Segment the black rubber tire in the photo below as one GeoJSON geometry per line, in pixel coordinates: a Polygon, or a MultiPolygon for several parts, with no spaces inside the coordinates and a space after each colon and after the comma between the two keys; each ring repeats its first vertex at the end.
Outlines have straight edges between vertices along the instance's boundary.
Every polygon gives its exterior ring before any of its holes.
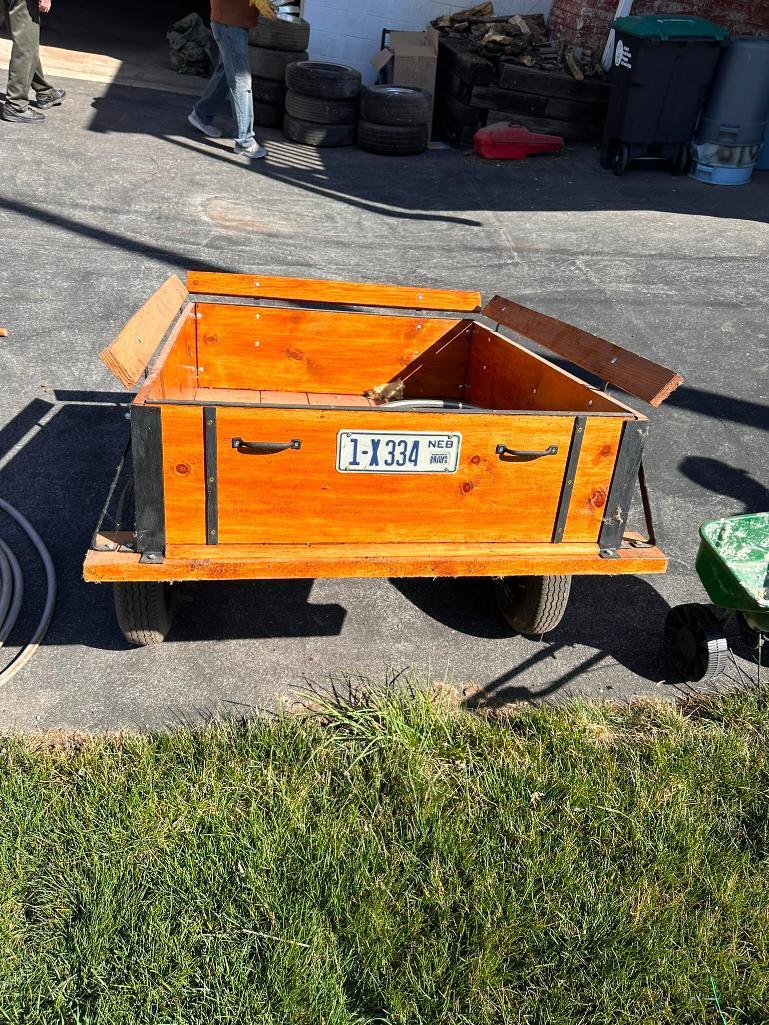
{"type": "Polygon", "coordinates": [[[688,144],[684,144],[680,148],[671,164],[670,170],[672,175],[679,176],[686,171],[689,161],[689,148],[688,144]]]}
{"type": "Polygon", "coordinates": [[[171,629],[174,611],[171,599],[169,585],[161,582],[131,582],[114,584],[114,597],[116,617],[124,637],[131,644],[137,646],[147,646],[162,643],[171,629]]]}
{"type": "Polygon", "coordinates": [[[320,124],[299,119],[286,114],[284,119],[283,126],[284,135],[291,141],[318,148],[323,147],[338,147],[352,145],[355,141],[355,126],[351,124],[333,125],[320,124]]]}
{"type": "Polygon", "coordinates": [[[303,19],[296,21],[290,21],[279,19],[272,21],[260,16],[257,25],[249,30],[249,41],[252,46],[290,52],[302,52],[307,50],[310,37],[310,24],[303,19]]]}
{"type": "Polygon", "coordinates": [[[267,104],[284,106],[286,90],[285,84],[283,80],[268,79],[252,76],[252,94],[254,101],[267,104]]]}
{"type": "Polygon", "coordinates": [[[614,175],[621,176],[625,174],[630,164],[630,159],[629,148],[626,143],[620,142],[615,144],[611,162],[611,168],[614,175]]]}
{"type": "Polygon", "coordinates": [[[285,82],[287,69],[294,61],[305,61],[308,56],[306,52],[291,52],[258,47],[250,47],[249,51],[252,74],[258,77],[276,81],[285,82]]]}
{"type": "Polygon", "coordinates": [[[329,99],[354,99],[360,95],[362,79],[360,72],[348,66],[322,62],[317,62],[301,59],[287,67],[285,81],[289,90],[307,96],[329,99]]]}
{"type": "Polygon", "coordinates": [[[494,582],[494,591],[498,607],[504,618],[516,632],[526,635],[540,635],[555,629],[560,623],[567,608],[571,587],[571,576],[544,575],[546,576],[506,577],[494,582]]]}
{"type": "Polygon", "coordinates": [[[332,100],[306,96],[289,90],[286,94],[285,103],[285,110],[288,115],[309,122],[338,125],[345,124],[354,124],[358,117],[358,100],[332,100]]]}
{"type": "Polygon", "coordinates": [[[358,123],[357,141],[360,148],[370,152],[388,155],[414,155],[426,150],[429,139],[429,129],[426,124],[405,126],[381,125],[362,119],[358,123]]]}
{"type": "Polygon", "coordinates": [[[370,122],[382,125],[410,126],[430,123],[432,100],[430,93],[421,89],[390,86],[364,86],[361,93],[361,117],[370,122]]]}
{"type": "Polygon", "coordinates": [[[706,605],[695,603],[687,603],[671,608],[668,612],[665,623],[665,646],[681,679],[689,682],[706,683],[715,679],[723,673],[726,667],[729,653],[728,641],[724,635],[722,624],[712,609],[706,605]]]}
{"type": "Polygon", "coordinates": [[[255,101],[253,102],[254,118],[254,124],[261,127],[279,128],[283,125],[284,111],[284,107],[282,103],[272,104],[262,103],[255,101]]]}

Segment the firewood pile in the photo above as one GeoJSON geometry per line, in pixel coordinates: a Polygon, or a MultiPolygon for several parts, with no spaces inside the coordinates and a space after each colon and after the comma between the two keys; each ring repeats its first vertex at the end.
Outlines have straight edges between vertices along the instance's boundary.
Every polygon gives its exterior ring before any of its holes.
{"type": "Polygon", "coordinates": [[[567,72],[580,81],[587,77],[601,77],[604,73],[592,50],[565,44],[562,40],[549,36],[543,15],[494,15],[492,2],[485,2],[459,12],[437,18],[432,23],[444,38],[465,44],[470,51],[492,60],[503,58],[527,67],[550,71],[567,72]]]}
{"type": "Polygon", "coordinates": [[[496,16],[491,2],[484,2],[465,10],[436,19],[432,24],[439,32],[438,62],[435,93],[435,131],[450,143],[460,147],[470,146],[478,127],[502,121],[519,124],[535,132],[554,134],[574,142],[595,142],[600,139],[608,105],[609,83],[590,51],[571,46],[548,34],[543,16],[496,16]]]}

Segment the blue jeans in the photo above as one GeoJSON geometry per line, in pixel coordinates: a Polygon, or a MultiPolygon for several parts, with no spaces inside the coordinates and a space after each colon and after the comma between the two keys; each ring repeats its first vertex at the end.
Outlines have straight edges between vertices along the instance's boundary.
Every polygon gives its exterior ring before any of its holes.
{"type": "Polygon", "coordinates": [[[236,144],[247,146],[254,141],[252,88],[248,29],[226,25],[212,21],[211,26],[214,38],[219,48],[219,62],[201,98],[195,106],[196,113],[204,123],[210,124],[215,116],[226,108],[226,100],[230,97],[237,126],[236,144]]]}

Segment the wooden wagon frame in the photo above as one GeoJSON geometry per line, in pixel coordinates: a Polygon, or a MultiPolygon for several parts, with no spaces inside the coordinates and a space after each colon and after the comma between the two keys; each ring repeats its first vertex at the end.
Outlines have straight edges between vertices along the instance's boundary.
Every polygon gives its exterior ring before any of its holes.
{"type": "Polygon", "coordinates": [[[657,407],[683,378],[615,344],[498,296],[482,307],[479,292],[190,271],[186,288],[176,276],[168,279],[100,356],[127,389],[141,384],[131,403],[131,454],[135,511],[128,523],[100,522],[83,568],[86,581],[122,584],[269,578],[486,576],[504,578],[546,575],[663,573],[668,561],[653,538],[626,533],[628,511],[640,476],[645,513],[649,510],[641,459],[650,421],[604,390],[610,384],[657,407]],[[365,435],[462,439],[449,472],[343,472],[342,440],[365,435]],[[502,332],[533,342],[594,375],[603,386],[593,386],[502,332]]]}

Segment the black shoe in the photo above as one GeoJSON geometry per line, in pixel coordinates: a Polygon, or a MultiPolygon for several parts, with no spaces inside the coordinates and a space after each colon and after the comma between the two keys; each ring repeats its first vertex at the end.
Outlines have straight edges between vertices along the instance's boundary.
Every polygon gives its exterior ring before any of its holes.
{"type": "Polygon", "coordinates": [[[38,97],[36,101],[36,105],[41,111],[61,104],[66,96],[66,90],[54,89],[52,92],[38,97]]]}
{"type": "Polygon", "coordinates": [[[0,111],[0,116],[4,120],[8,122],[27,124],[36,124],[45,121],[45,116],[37,111],[30,108],[20,111],[5,103],[0,111]]]}

